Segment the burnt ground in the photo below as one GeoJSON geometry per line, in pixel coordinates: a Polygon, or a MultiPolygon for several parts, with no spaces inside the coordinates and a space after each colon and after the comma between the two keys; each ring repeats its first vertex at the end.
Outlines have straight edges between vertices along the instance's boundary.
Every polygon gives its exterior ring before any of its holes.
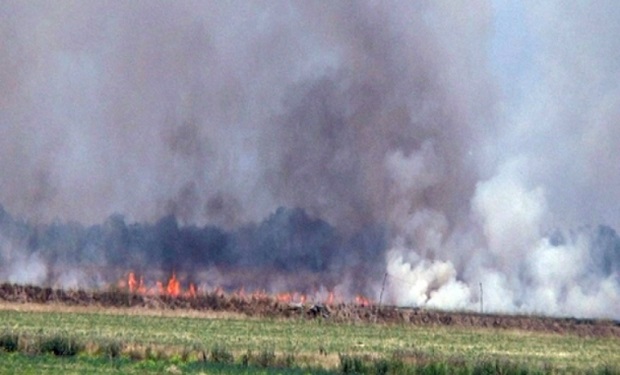
{"type": "Polygon", "coordinates": [[[454,312],[407,308],[390,306],[367,306],[352,304],[317,305],[307,304],[303,305],[280,302],[270,297],[246,297],[218,292],[197,295],[193,297],[183,296],[179,297],[135,294],[120,290],[98,291],[66,290],[35,286],[4,283],[0,285],[0,301],[15,303],[60,304],[71,306],[96,306],[108,308],[137,308],[171,310],[187,310],[231,312],[254,317],[279,318],[287,318],[328,319],[335,322],[358,323],[409,324],[423,326],[448,326],[464,328],[488,328],[545,332],[559,334],[575,334],[581,336],[620,337],[620,322],[608,320],[546,317],[542,316],[485,314],[466,312],[454,312]]]}

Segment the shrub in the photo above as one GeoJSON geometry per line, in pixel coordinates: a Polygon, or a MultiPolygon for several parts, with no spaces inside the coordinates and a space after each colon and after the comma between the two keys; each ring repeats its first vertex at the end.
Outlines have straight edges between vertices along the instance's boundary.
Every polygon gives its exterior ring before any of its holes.
{"type": "Polygon", "coordinates": [[[234,362],[234,358],[231,352],[229,351],[224,347],[217,345],[211,349],[211,351],[210,360],[215,363],[222,363],[229,364],[234,362]]]}
{"type": "MultiPolygon", "coordinates": [[[[509,375],[524,375],[532,373],[537,373],[536,369],[529,368],[525,365],[520,365],[514,362],[497,360],[482,360],[475,364],[472,369],[472,374],[477,375],[488,375],[494,374],[509,375]]],[[[551,373],[556,372],[550,367],[545,373],[551,373]]]]}
{"type": "Polygon", "coordinates": [[[18,350],[19,338],[17,334],[9,333],[3,333],[0,337],[0,349],[1,349],[7,352],[14,352],[18,350]]]}
{"type": "Polygon", "coordinates": [[[473,375],[494,375],[496,372],[496,368],[495,364],[491,361],[487,360],[477,362],[473,367],[472,372],[473,375]]]}
{"type": "Polygon", "coordinates": [[[155,358],[154,359],[159,361],[162,360],[169,360],[170,358],[170,354],[163,348],[158,348],[155,354],[155,358]]]}
{"type": "Polygon", "coordinates": [[[119,358],[122,352],[123,348],[123,344],[117,341],[112,341],[105,343],[101,348],[102,353],[107,357],[111,359],[119,358]]]}
{"type": "Polygon", "coordinates": [[[284,367],[291,368],[295,366],[296,364],[296,359],[294,354],[292,353],[288,353],[284,359],[284,367]]]}
{"type": "Polygon", "coordinates": [[[391,366],[390,367],[390,362],[386,359],[379,359],[375,361],[374,366],[375,370],[374,373],[378,375],[384,375],[388,374],[391,366]]]}
{"type": "Polygon", "coordinates": [[[339,356],[340,362],[340,372],[346,374],[362,374],[366,372],[366,369],[362,358],[356,356],[352,356],[340,354],[339,356]]]}
{"type": "Polygon", "coordinates": [[[428,364],[419,368],[418,369],[418,373],[420,374],[439,375],[448,374],[450,373],[448,368],[445,363],[441,362],[432,362],[428,364]]]}
{"type": "Polygon", "coordinates": [[[261,367],[265,368],[273,366],[275,362],[276,357],[274,351],[271,349],[263,349],[259,354],[256,359],[257,363],[258,366],[261,367]]]}
{"type": "Polygon", "coordinates": [[[144,352],[144,358],[148,360],[154,360],[156,359],[156,355],[153,348],[151,346],[147,346],[144,352]]]}
{"type": "Polygon", "coordinates": [[[58,335],[52,337],[41,339],[39,346],[39,351],[42,353],[51,353],[57,356],[74,356],[83,350],[83,345],[73,338],[58,335]]]}
{"type": "Polygon", "coordinates": [[[188,347],[184,347],[181,353],[180,360],[181,358],[181,361],[185,362],[189,361],[192,351],[188,347]]]}
{"type": "Polygon", "coordinates": [[[244,353],[241,357],[241,362],[242,366],[247,367],[249,366],[253,356],[252,352],[248,349],[246,353],[244,353]]]}
{"type": "Polygon", "coordinates": [[[618,369],[616,369],[608,365],[604,365],[597,367],[597,368],[594,373],[596,374],[607,375],[618,374],[618,369]]]}
{"type": "Polygon", "coordinates": [[[146,353],[142,350],[140,350],[136,348],[133,348],[128,351],[128,355],[131,360],[137,361],[141,361],[146,359],[146,353]]]}

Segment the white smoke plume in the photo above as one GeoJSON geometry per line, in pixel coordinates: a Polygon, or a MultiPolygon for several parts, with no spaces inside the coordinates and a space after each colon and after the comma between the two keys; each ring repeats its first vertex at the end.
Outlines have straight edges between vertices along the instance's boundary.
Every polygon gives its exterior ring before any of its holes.
{"type": "Polygon", "coordinates": [[[0,269],[0,278],[13,283],[28,284],[39,284],[44,283],[47,277],[47,266],[44,260],[40,257],[38,253],[33,253],[29,254],[22,252],[20,246],[15,244],[9,239],[4,238],[4,236],[0,236],[0,259],[2,267],[0,269]]]}
{"type": "MultiPolygon", "coordinates": [[[[560,1],[527,1],[519,5],[504,0],[387,2],[272,1],[268,2],[140,1],[76,2],[0,2],[0,205],[25,223],[6,218],[0,232],[16,243],[2,246],[0,275],[10,281],[80,286],[91,273],[80,267],[98,265],[105,271],[87,284],[106,280],[105,269],[157,260],[163,268],[226,265],[246,266],[258,263],[294,274],[298,267],[325,274],[327,288],[381,294],[382,277],[387,271],[385,303],[456,309],[478,309],[482,284],[485,310],[620,318],[620,250],[620,213],[614,205],[620,195],[620,128],[616,125],[620,114],[620,5],[613,1],[573,4],[560,1]],[[158,250],[153,254],[142,251],[153,244],[158,250]],[[191,261],[180,260],[177,255],[188,253],[191,261]]],[[[264,285],[290,283],[290,277],[278,274],[264,285]]]]}

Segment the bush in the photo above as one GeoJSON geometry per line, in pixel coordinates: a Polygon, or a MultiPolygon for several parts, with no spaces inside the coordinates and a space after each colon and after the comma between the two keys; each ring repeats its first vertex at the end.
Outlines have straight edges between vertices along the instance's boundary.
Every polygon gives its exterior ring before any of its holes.
{"type": "Polygon", "coordinates": [[[211,349],[210,360],[215,363],[219,363],[230,364],[234,362],[233,354],[224,347],[217,345],[211,349]]]}
{"type": "Polygon", "coordinates": [[[614,368],[608,365],[603,365],[598,367],[597,367],[593,374],[597,374],[606,375],[618,374],[617,369],[614,368]]]}
{"type": "MultiPolygon", "coordinates": [[[[534,368],[529,368],[525,365],[521,365],[509,361],[491,360],[483,360],[475,364],[472,369],[472,374],[477,375],[488,375],[496,374],[509,375],[524,375],[537,372],[534,368]]],[[[551,367],[545,372],[553,373],[554,371],[551,367]]]]}
{"type": "Polygon", "coordinates": [[[119,358],[122,352],[123,348],[123,344],[117,341],[111,341],[109,342],[104,344],[101,348],[102,353],[107,357],[111,359],[119,358]]]}
{"type": "Polygon", "coordinates": [[[352,356],[340,354],[339,356],[340,360],[340,372],[344,374],[362,374],[366,372],[366,369],[362,358],[356,356],[352,356]]]}
{"type": "Polygon", "coordinates": [[[289,368],[291,368],[295,366],[296,364],[296,359],[294,354],[292,353],[288,353],[284,359],[284,367],[289,368]]]}
{"type": "Polygon", "coordinates": [[[51,353],[57,356],[74,356],[83,350],[83,345],[73,338],[58,335],[49,338],[45,338],[40,341],[39,348],[40,353],[51,353]]]}
{"type": "Polygon", "coordinates": [[[241,362],[242,366],[247,367],[249,366],[253,356],[252,352],[248,349],[246,353],[244,353],[241,357],[241,362]]]}
{"type": "Polygon", "coordinates": [[[151,360],[155,360],[156,358],[155,354],[152,347],[148,345],[144,351],[144,356],[143,354],[144,359],[151,360]]]}
{"type": "Polygon", "coordinates": [[[449,374],[450,372],[448,367],[445,363],[441,362],[433,362],[418,368],[418,372],[419,374],[430,375],[442,375],[449,374]]]}
{"type": "Polygon", "coordinates": [[[136,361],[141,361],[146,359],[146,355],[145,351],[140,350],[136,348],[133,348],[129,350],[127,354],[130,359],[136,361]]]}
{"type": "Polygon", "coordinates": [[[184,347],[181,353],[180,358],[182,362],[188,362],[190,358],[190,356],[192,352],[188,347],[184,347]]]}
{"type": "Polygon", "coordinates": [[[390,362],[386,359],[379,359],[375,361],[374,365],[375,371],[374,373],[378,375],[384,375],[388,374],[391,366],[390,367],[390,362]]]}
{"type": "Polygon", "coordinates": [[[266,368],[274,365],[276,357],[274,351],[269,349],[263,349],[265,350],[261,351],[257,358],[256,357],[257,365],[260,367],[266,368]]]}
{"type": "Polygon", "coordinates": [[[17,334],[9,333],[5,333],[1,335],[0,336],[0,349],[1,349],[7,352],[14,352],[18,350],[19,338],[17,334]]]}

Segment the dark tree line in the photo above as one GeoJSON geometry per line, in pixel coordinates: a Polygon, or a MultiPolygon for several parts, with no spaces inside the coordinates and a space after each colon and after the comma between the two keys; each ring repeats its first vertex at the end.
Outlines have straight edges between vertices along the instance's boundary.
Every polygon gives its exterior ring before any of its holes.
{"type": "MultiPolygon", "coordinates": [[[[101,224],[86,226],[73,222],[32,225],[23,220],[14,218],[0,206],[0,236],[14,248],[27,253],[36,253],[52,266],[67,267],[102,266],[139,272],[154,268],[165,272],[180,271],[190,273],[212,267],[250,267],[270,269],[285,273],[306,272],[338,274],[347,269],[359,269],[363,277],[367,277],[374,272],[380,274],[384,268],[384,253],[386,246],[386,232],[381,226],[372,226],[350,236],[345,236],[324,220],[311,217],[302,209],[279,208],[261,222],[248,224],[229,231],[215,226],[180,226],[175,216],[166,216],[153,223],[127,223],[122,215],[113,215],[101,224]]],[[[0,251],[0,258],[9,257],[5,251],[0,251]]]]}

